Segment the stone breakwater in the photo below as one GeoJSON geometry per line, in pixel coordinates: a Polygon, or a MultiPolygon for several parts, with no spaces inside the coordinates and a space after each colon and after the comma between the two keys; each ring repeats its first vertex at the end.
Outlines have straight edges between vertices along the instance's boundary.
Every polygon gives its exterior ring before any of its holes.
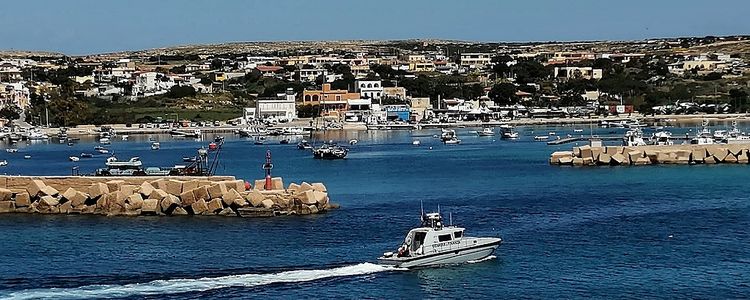
{"type": "Polygon", "coordinates": [[[658,146],[641,146],[633,147],[617,146],[595,147],[588,146],[574,147],[572,151],[560,151],[552,153],[549,160],[550,164],[557,165],[589,166],[606,165],[639,165],[662,164],[716,164],[721,163],[748,164],[750,144],[746,145],[737,145],[717,144],[715,145],[680,145],[658,146]]]}
{"type": "Polygon", "coordinates": [[[285,188],[282,178],[272,178],[272,190],[262,189],[266,180],[255,180],[255,186],[230,176],[194,177],[48,177],[0,176],[0,213],[79,214],[88,214],[113,216],[168,215],[174,216],[185,215],[265,217],[283,215],[301,215],[321,213],[338,206],[329,202],[327,188],[321,183],[291,183],[285,188]]]}

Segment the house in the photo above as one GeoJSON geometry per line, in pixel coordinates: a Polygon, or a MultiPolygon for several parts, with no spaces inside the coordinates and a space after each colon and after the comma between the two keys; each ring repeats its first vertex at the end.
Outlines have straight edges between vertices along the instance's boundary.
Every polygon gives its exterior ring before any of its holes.
{"type": "Polygon", "coordinates": [[[272,66],[260,65],[255,68],[255,69],[260,72],[261,75],[265,77],[274,77],[281,73],[284,68],[279,66],[272,66]]]}
{"type": "Polygon", "coordinates": [[[491,62],[491,54],[487,53],[461,53],[460,56],[460,66],[463,67],[473,69],[478,69],[490,64],[491,62]]]}
{"type": "Polygon", "coordinates": [[[324,68],[316,68],[314,69],[301,69],[298,71],[299,75],[300,81],[305,82],[313,82],[320,76],[324,76],[324,77],[328,76],[328,70],[324,68]]]}
{"type": "Polygon", "coordinates": [[[574,67],[569,66],[565,67],[554,67],[554,78],[561,78],[572,79],[576,78],[581,79],[593,79],[597,80],[602,78],[603,74],[602,69],[595,69],[591,67],[574,67]]]}
{"type": "Polygon", "coordinates": [[[5,107],[14,106],[22,109],[26,109],[30,104],[30,90],[21,82],[14,83],[0,83],[0,106],[5,107]]]}
{"type": "Polygon", "coordinates": [[[429,118],[432,107],[430,100],[427,96],[422,98],[410,98],[410,115],[411,121],[418,122],[425,118],[429,118]]]}
{"type": "Polygon", "coordinates": [[[383,90],[383,97],[390,98],[402,99],[406,99],[406,89],[403,87],[384,87],[383,90]]]}
{"type": "Polygon", "coordinates": [[[374,80],[370,81],[364,80],[355,81],[355,92],[359,93],[361,98],[371,99],[380,100],[383,95],[384,90],[382,86],[382,82],[379,80],[374,80]]]}
{"type": "Polygon", "coordinates": [[[256,100],[256,106],[254,111],[251,109],[246,108],[246,120],[251,119],[272,119],[282,121],[291,121],[297,118],[296,103],[295,104],[296,94],[292,88],[288,88],[285,93],[280,93],[273,97],[261,97],[256,100]]]}
{"type": "Polygon", "coordinates": [[[436,68],[435,64],[431,61],[410,61],[408,70],[412,72],[433,72],[437,69],[436,68]]]}
{"type": "Polygon", "coordinates": [[[326,83],[322,85],[322,90],[304,90],[301,98],[303,105],[320,105],[322,112],[340,111],[345,110],[348,104],[347,100],[360,99],[360,93],[352,93],[344,89],[340,89],[332,90],[330,84],[326,83]]]}

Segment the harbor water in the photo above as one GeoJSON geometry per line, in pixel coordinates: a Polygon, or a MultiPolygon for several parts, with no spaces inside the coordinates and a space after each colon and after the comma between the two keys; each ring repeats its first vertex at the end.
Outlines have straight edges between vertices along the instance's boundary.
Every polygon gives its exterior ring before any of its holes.
{"type": "MultiPolygon", "coordinates": [[[[555,131],[557,135],[573,134],[573,128],[524,127],[519,140],[502,140],[498,137],[479,137],[470,133],[473,129],[457,129],[461,145],[444,145],[435,137],[440,130],[398,131],[338,131],[317,135],[312,141],[357,139],[346,160],[325,161],[312,159],[312,154],[270,138],[265,145],[254,145],[252,140],[227,137],[217,172],[251,181],[263,177],[261,166],[267,149],[272,151],[275,175],[289,182],[325,182],[333,202],[341,204],[341,208],[322,215],[261,219],[202,217],[122,217],[8,214],[0,216],[0,299],[69,298],[106,297],[110,298],[209,299],[261,298],[280,299],[319,298],[385,298],[406,299],[429,298],[744,298],[749,294],[750,254],[750,202],[746,183],[750,178],[748,165],[724,165],[578,168],[548,165],[550,152],[570,149],[572,145],[549,146],[533,140],[533,136],[555,131]],[[492,258],[464,265],[416,270],[402,270],[377,265],[375,258],[398,247],[406,232],[419,222],[420,200],[429,211],[438,209],[473,236],[501,236],[504,241],[492,258]]],[[[32,175],[68,175],[75,165],[84,174],[104,165],[105,154],[70,162],[67,157],[94,152],[95,142],[83,140],[71,146],[54,142],[22,143],[17,153],[0,152],[0,158],[8,161],[1,173],[32,175]]],[[[129,141],[114,140],[108,147],[121,159],[139,155],[145,165],[167,166],[179,163],[209,141],[152,136],[161,142],[161,150],[150,150],[149,136],[131,136],[129,141]]],[[[595,129],[598,134],[607,135],[610,129],[595,129]]]]}

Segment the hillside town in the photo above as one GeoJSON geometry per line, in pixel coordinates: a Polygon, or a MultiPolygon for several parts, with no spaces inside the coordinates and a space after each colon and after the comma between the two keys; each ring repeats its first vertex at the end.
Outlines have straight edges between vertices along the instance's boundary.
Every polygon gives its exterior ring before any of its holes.
{"type": "Polygon", "coordinates": [[[83,124],[148,123],[168,120],[264,122],[276,123],[318,117],[331,122],[368,124],[479,121],[492,121],[522,118],[554,118],[641,114],[678,114],[746,112],[749,107],[750,72],[747,64],[749,45],[747,36],[661,39],[632,42],[592,42],[504,44],[425,40],[380,42],[374,41],[222,44],[213,46],[178,47],[131,52],[76,56],[48,53],[0,52],[0,115],[4,123],[16,119],[26,124],[49,126],[70,126],[83,124]]]}

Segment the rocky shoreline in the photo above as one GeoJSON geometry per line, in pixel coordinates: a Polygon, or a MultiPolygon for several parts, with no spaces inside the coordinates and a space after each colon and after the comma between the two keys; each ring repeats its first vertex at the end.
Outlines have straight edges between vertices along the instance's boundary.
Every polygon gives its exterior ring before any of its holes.
{"type": "Polygon", "coordinates": [[[272,178],[272,189],[268,190],[263,189],[266,180],[256,180],[254,185],[230,176],[198,177],[54,177],[0,176],[0,213],[65,214],[86,214],[112,216],[140,216],[145,215],[168,216],[187,216],[191,215],[214,216],[268,217],[286,215],[304,215],[322,213],[339,206],[330,202],[326,187],[321,183],[291,183],[285,188],[281,177],[272,178]]]}
{"type": "Polygon", "coordinates": [[[721,163],[748,164],[750,156],[750,145],[735,145],[717,144],[715,145],[681,145],[659,146],[641,146],[633,147],[617,146],[595,147],[588,146],[574,147],[572,151],[558,151],[551,154],[549,164],[556,165],[589,166],[634,165],[669,164],[717,164],[721,163]]]}

